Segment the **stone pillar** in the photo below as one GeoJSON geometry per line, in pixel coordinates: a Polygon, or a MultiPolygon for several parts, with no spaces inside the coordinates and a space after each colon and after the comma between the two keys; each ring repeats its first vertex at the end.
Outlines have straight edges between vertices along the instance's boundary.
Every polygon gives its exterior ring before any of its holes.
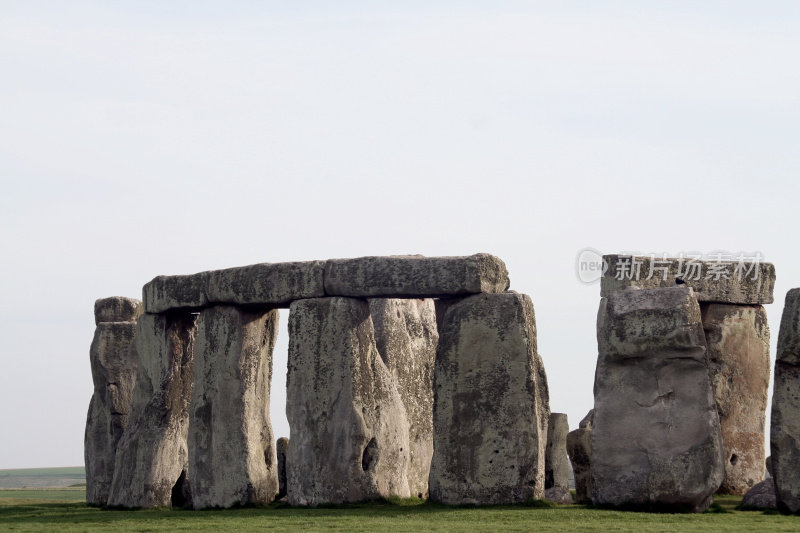
{"type": "Polygon", "coordinates": [[[286,457],[289,444],[289,439],[285,437],[282,437],[277,440],[276,448],[278,481],[279,489],[276,499],[281,499],[287,495],[286,457]]]}
{"type": "Polygon", "coordinates": [[[187,442],[189,407],[193,385],[193,349],[196,332],[197,315],[178,313],[174,314],[143,314],[138,321],[135,342],[139,358],[139,363],[128,424],[118,445],[114,475],[108,505],[132,508],[164,507],[172,505],[183,506],[189,503],[187,472],[188,459],[187,442]]]}
{"type": "Polygon", "coordinates": [[[576,502],[580,504],[587,504],[592,502],[591,483],[591,434],[594,411],[593,408],[580,423],[578,429],[568,433],[566,442],[568,454],[573,467],[573,471],[575,480],[576,502]]]}
{"type": "Polygon", "coordinates": [[[290,505],[310,506],[410,496],[407,472],[409,460],[409,427],[403,402],[390,372],[382,360],[375,345],[375,336],[368,303],[360,299],[339,297],[297,300],[290,306],[287,388],[287,416],[290,427],[290,444],[287,454],[287,498],[290,505]]]}
{"type": "Polygon", "coordinates": [[[483,294],[445,302],[441,314],[434,380],[434,451],[430,475],[430,500],[447,504],[505,504],[543,498],[546,437],[549,409],[547,385],[543,364],[537,352],[536,331],[533,304],[528,296],[515,293],[483,294]]]}
{"type": "Polygon", "coordinates": [[[774,377],[771,419],[771,433],[770,437],[771,463],[776,491],[777,506],[782,512],[797,513],[800,509],[800,289],[796,288],[787,292],[778,338],[774,377]]]}
{"type": "Polygon", "coordinates": [[[708,507],[724,476],[722,441],[709,374],[700,310],[692,289],[685,287],[619,291],[601,300],[598,316],[598,362],[595,380],[595,409],[591,441],[591,467],[593,502],[597,505],[637,505],[668,509],[683,509],[701,512],[708,507]]]}
{"type": "Polygon", "coordinates": [[[136,321],[143,310],[141,301],[129,298],[114,297],[97,300],[94,305],[96,328],[90,351],[90,362],[94,386],[94,391],[88,411],[85,436],[86,504],[102,506],[107,504],[114,472],[114,464],[117,445],[127,424],[138,363],[138,358],[134,344],[136,321]]]}
{"type": "Polygon", "coordinates": [[[202,310],[199,317],[194,353],[194,386],[191,406],[188,438],[189,476],[194,509],[241,506],[251,504],[267,504],[273,500],[278,491],[272,428],[269,416],[269,400],[272,369],[272,354],[278,330],[278,310],[250,312],[234,306],[214,306],[202,310]]]}
{"type": "Polygon", "coordinates": [[[759,305],[738,305],[713,303],[701,305],[703,325],[707,341],[711,380],[720,421],[725,459],[725,477],[718,493],[743,495],[764,478],[765,447],[764,443],[766,406],[770,372],[769,349],[769,330],[765,309],[759,305]]]}
{"type": "Polygon", "coordinates": [[[566,448],[566,438],[569,431],[568,416],[564,413],[551,413],[549,419],[547,437],[547,444],[545,462],[545,489],[556,487],[569,489],[569,469],[568,458],[566,448]]]}
{"type": "Polygon", "coordinates": [[[409,426],[409,438],[410,454],[407,474],[410,494],[419,498],[428,498],[428,481],[433,450],[433,375],[438,337],[434,299],[369,299],[370,314],[374,325],[376,346],[383,362],[393,377],[404,405],[409,426]]]}

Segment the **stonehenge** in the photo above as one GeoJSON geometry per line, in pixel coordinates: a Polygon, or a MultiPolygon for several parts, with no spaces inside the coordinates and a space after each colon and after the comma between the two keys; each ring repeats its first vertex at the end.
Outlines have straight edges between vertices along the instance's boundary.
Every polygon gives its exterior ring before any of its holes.
{"type": "Polygon", "coordinates": [[[88,504],[102,506],[107,504],[114,471],[114,464],[117,445],[127,424],[138,364],[138,358],[134,343],[137,319],[141,313],[142,302],[131,298],[113,297],[97,300],[94,307],[96,327],[90,350],[90,361],[94,386],[94,392],[90,403],[85,432],[86,499],[88,504]]]}
{"type": "Polygon", "coordinates": [[[368,302],[362,299],[337,297],[297,300],[291,305],[289,322],[290,342],[287,381],[287,412],[291,433],[286,459],[288,504],[308,506],[343,503],[410,495],[408,482],[409,444],[408,420],[403,402],[391,373],[378,353],[368,302]]]}
{"type": "MultiPolygon", "coordinates": [[[[516,504],[542,499],[572,504],[568,486],[569,460],[575,475],[576,502],[583,504],[699,512],[708,508],[715,493],[746,494],[760,505],[769,495],[769,482],[763,482],[765,413],[769,376],[769,330],[763,305],[772,302],[776,271],[771,263],[753,263],[744,275],[694,276],[682,259],[606,255],[596,329],[598,351],[593,408],[572,432],[563,413],[551,413],[547,377],[538,346],[534,304],[529,296],[512,291],[504,261],[487,253],[461,257],[392,256],[260,264],[151,279],[142,289],[142,301],[115,296],[95,302],[95,336],[89,352],[94,386],[84,433],[88,504],[129,508],[178,507],[198,509],[266,505],[278,498],[293,506],[315,506],[400,498],[428,499],[446,505],[516,504]],[[288,309],[289,347],[286,386],[289,438],[274,439],[269,413],[273,356],[280,309],[288,309]]],[[[788,293],[778,341],[770,442],[776,503],[783,512],[800,512],[800,414],[800,348],[800,288],[788,293]]],[[[740,268],[742,264],[699,262],[697,268],[740,268]]]]}
{"type": "Polygon", "coordinates": [[[550,413],[547,432],[545,467],[545,489],[549,489],[554,487],[569,488],[569,458],[568,458],[566,441],[569,430],[568,418],[566,414],[562,413],[550,413]]]}
{"type": "MultiPolygon", "coordinates": [[[[464,330],[465,338],[489,336],[478,353],[460,344],[460,333],[452,332],[448,356],[455,362],[481,356],[493,358],[508,349],[498,364],[510,363],[525,375],[507,374],[514,390],[494,410],[508,427],[497,427],[497,437],[516,436],[501,460],[488,456],[489,464],[513,463],[514,476],[498,476],[492,485],[513,496],[502,501],[520,501],[543,494],[544,453],[549,401],[543,364],[537,353],[532,303],[527,296],[507,292],[511,282],[503,261],[486,253],[465,257],[396,256],[262,264],[174,276],[158,276],[144,285],[140,305],[122,297],[97,303],[97,324],[113,320],[129,322],[127,339],[134,363],[124,407],[111,407],[93,398],[87,425],[86,462],[106,466],[88,472],[94,486],[106,482],[108,497],[94,499],[94,504],[131,508],[178,506],[198,509],[263,504],[284,496],[290,504],[311,506],[396,497],[428,498],[436,435],[451,428],[435,426],[434,377],[439,340],[438,302],[445,301],[462,310],[477,302],[475,317],[495,315],[477,331],[464,330]],[[277,330],[277,309],[289,309],[289,354],[287,380],[287,414],[291,436],[274,443],[268,411],[273,347],[277,330]],[[95,419],[128,412],[128,424],[108,447],[98,450],[95,419]],[[533,414],[532,421],[516,420],[519,414],[533,414]],[[485,301],[470,298],[491,294],[485,301]]],[[[477,453],[480,444],[461,443],[458,454],[477,453]]],[[[111,378],[100,377],[96,389],[101,390],[111,378]]],[[[459,459],[447,457],[447,449],[439,450],[445,462],[459,459]]],[[[478,504],[494,503],[492,498],[474,500],[478,504]]],[[[461,494],[444,494],[447,499],[462,498],[461,494]]]]}
{"type": "Polygon", "coordinates": [[[407,472],[410,495],[419,498],[428,498],[428,481],[433,450],[433,383],[434,365],[439,336],[437,326],[434,299],[398,299],[374,298],[368,300],[371,319],[374,327],[376,347],[383,362],[396,381],[398,391],[404,406],[409,427],[409,460],[407,472]]]}
{"type": "Polygon", "coordinates": [[[288,449],[289,439],[285,437],[282,437],[277,440],[276,447],[277,470],[278,478],[278,484],[279,488],[276,497],[279,500],[285,497],[287,489],[286,488],[287,484],[286,479],[286,454],[288,449]]]}
{"type": "Polygon", "coordinates": [[[566,443],[567,451],[572,465],[575,482],[576,498],[576,503],[587,504],[592,503],[591,478],[591,433],[594,410],[592,409],[580,423],[578,428],[572,431],[567,434],[566,443]]]}
{"type": "Polygon", "coordinates": [[[188,454],[193,508],[227,507],[270,503],[279,491],[272,428],[269,416],[269,398],[272,369],[272,351],[277,337],[278,310],[251,312],[233,306],[221,305],[203,309],[199,315],[194,351],[194,382],[190,413],[188,440],[188,454]]]}
{"type": "Polygon", "coordinates": [[[709,376],[705,341],[699,305],[690,286],[626,290],[612,293],[601,301],[598,317],[598,361],[596,370],[594,415],[591,434],[591,482],[593,503],[597,505],[626,506],[631,505],[702,512],[710,505],[713,494],[723,481],[724,471],[721,433],[709,376]]]}
{"type": "Polygon", "coordinates": [[[538,354],[533,304],[528,296],[514,293],[480,294],[449,302],[441,318],[434,376],[434,402],[433,413],[434,443],[429,486],[431,500],[449,505],[519,503],[544,497],[544,464],[547,425],[549,417],[549,398],[544,367],[538,354]]]}
{"type": "Polygon", "coordinates": [[[701,305],[702,321],[707,343],[710,373],[722,435],[725,457],[725,476],[718,493],[742,495],[763,479],[765,455],[765,417],[770,371],[769,348],[769,330],[765,309],[759,305],[740,305],[712,303],[701,305]]]}
{"type": "Polygon", "coordinates": [[[777,505],[778,509],[785,512],[794,513],[800,511],[800,288],[794,288],[787,293],[779,330],[775,367],[771,417],[770,443],[772,472],[774,477],[777,505]]]}
{"type": "Polygon", "coordinates": [[[765,453],[764,435],[769,377],[769,329],[763,304],[772,303],[776,269],[771,263],[699,260],[691,258],[660,258],[649,256],[606,255],[604,259],[608,267],[601,279],[601,297],[605,298],[619,291],[677,287],[691,287],[700,308],[708,361],[708,368],[722,435],[725,475],[717,492],[743,495],[763,478],[765,453]]]}
{"type": "Polygon", "coordinates": [[[162,315],[144,313],[138,320],[135,338],[135,344],[139,362],[127,426],[117,446],[114,471],[108,505],[115,507],[138,508],[176,506],[185,506],[191,502],[188,478],[188,442],[189,406],[192,395],[194,375],[194,349],[197,315],[181,313],[162,315]]]}

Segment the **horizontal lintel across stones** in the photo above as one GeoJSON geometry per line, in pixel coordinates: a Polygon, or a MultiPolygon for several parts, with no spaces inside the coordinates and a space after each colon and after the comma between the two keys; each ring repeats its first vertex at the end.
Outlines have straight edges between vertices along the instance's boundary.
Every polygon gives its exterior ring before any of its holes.
{"type": "Polygon", "coordinates": [[[292,301],[327,296],[423,298],[461,296],[479,293],[497,293],[506,291],[510,284],[507,269],[502,260],[490,254],[483,253],[462,257],[387,256],[300,262],[266,263],[198,273],[190,275],[158,276],[143,287],[143,300],[146,313],[160,313],[175,309],[199,309],[218,304],[228,304],[269,308],[288,308],[292,301]]]}

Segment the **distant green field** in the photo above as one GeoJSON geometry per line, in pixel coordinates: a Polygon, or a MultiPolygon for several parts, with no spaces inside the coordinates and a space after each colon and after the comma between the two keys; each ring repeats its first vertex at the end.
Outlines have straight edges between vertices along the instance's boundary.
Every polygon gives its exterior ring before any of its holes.
{"type": "Polygon", "coordinates": [[[800,531],[800,517],[734,510],[740,499],[735,497],[719,497],[717,511],[698,515],[686,514],[661,514],[599,510],[576,505],[547,507],[523,506],[501,506],[482,508],[453,508],[427,503],[413,505],[386,503],[375,503],[316,509],[291,508],[281,504],[273,504],[265,508],[207,511],[166,510],[112,511],[93,508],[77,502],[56,502],[41,495],[70,499],[85,494],[80,490],[66,491],[0,491],[0,530],[37,531],[56,529],[61,533],[76,531],[147,531],[167,529],[181,531],[236,531],[269,530],[283,531],[335,529],[345,531],[578,531],[649,531],[654,532],[697,531],[701,532],[732,531],[800,531]]]}
{"type": "Polygon", "coordinates": [[[81,466],[79,467],[39,468],[35,469],[12,469],[0,470],[0,489],[11,488],[32,488],[57,487],[55,488],[68,487],[85,483],[85,468],[81,466]]]}

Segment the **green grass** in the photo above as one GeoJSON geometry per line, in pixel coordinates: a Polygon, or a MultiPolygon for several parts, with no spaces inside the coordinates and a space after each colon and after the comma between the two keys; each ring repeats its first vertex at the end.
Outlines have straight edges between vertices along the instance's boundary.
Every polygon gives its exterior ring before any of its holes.
{"type": "Polygon", "coordinates": [[[208,511],[169,510],[111,511],[88,507],[74,499],[83,498],[84,492],[79,489],[60,491],[0,491],[0,530],[33,531],[56,529],[60,532],[113,530],[117,532],[162,530],[193,531],[223,530],[228,531],[273,530],[282,531],[312,530],[373,531],[380,530],[403,531],[635,531],[669,532],[680,531],[796,531],[800,529],[800,517],[736,510],[740,497],[717,497],[718,512],[699,514],[661,514],[599,510],[576,505],[547,507],[527,506],[501,506],[482,508],[453,508],[427,503],[415,503],[409,500],[312,509],[291,508],[281,504],[273,504],[266,508],[208,511]]]}
{"type": "Polygon", "coordinates": [[[65,487],[85,483],[85,470],[83,466],[79,467],[37,468],[35,469],[12,469],[0,470],[0,488],[20,488],[65,487]]]}

